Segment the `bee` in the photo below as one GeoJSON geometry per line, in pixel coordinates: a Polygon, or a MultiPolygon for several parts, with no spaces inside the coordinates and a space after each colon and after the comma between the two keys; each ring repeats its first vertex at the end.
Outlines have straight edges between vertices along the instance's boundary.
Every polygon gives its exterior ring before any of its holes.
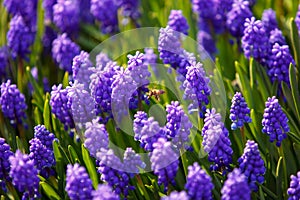
{"type": "Polygon", "coordinates": [[[164,94],[166,92],[163,90],[155,89],[151,89],[147,94],[149,100],[152,96],[158,101],[160,101],[160,95],[164,94]]]}

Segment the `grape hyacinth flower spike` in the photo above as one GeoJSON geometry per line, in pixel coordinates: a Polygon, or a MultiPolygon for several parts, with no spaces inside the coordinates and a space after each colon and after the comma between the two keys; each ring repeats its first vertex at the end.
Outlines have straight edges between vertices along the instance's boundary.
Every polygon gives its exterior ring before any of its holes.
{"type": "Polygon", "coordinates": [[[27,106],[25,100],[25,96],[21,93],[15,84],[11,84],[11,80],[7,80],[7,82],[3,82],[1,85],[1,90],[0,103],[3,114],[3,115],[9,119],[11,124],[14,126],[17,124],[22,124],[23,120],[26,119],[26,115],[25,110],[26,112],[27,106]]]}
{"type": "Polygon", "coordinates": [[[161,200],[189,200],[188,196],[185,191],[177,192],[178,191],[175,191],[171,192],[169,196],[162,197],[161,200]]]}
{"type": "Polygon", "coordinates": [[[268,36],[262,22],[259,20],[257,20],[253,17],[249,18],[247,18],[244,24],[245,28],[244,30],[244,34],[242,38],[242,47],[244,51],[245,57],[249,59],[251,56],[259,62],[263,62],[266,58],[268,54],[269,49],[268,36]]]}
{"type": "Polygon", "coordinates": [[[272,9],[267,9],[265,10],[264,11],[262,17],[262,21],[263,25],[265,28],[266,33],[269,35],[270,35],[270,32],[275,29],[279,27],[278,26],[276,18],[276,14],[274,10],[272,9]]]}
{"type": "Polygon", "coordinates": [[[192,103],[188,106],[189,112],[193,112],[193,110],[197,110],[198,111],[201,118],[203,118],[206,110],[206,105],[208,105],[209,101],[209,96],[211,93],[211,89],[209,85],[210,79],[207,77],[202,65],[199,61],[197,64],[192,65],[188,67],[187,68],[186,80],[183,82],[184,92],[184,98],[187,99],[192,100],[192,103]]]}
{"type": "Polygon", "coordinates": [[[74,57],[80,53],[80,48],[78,45],[71,41],[70,37],[69,39],[66,33],[65,33],[61,35],[59,35],[52,43],[52,56],[55,62],[58,63],[59,67],[64,70],[69,72],[69,74],[72,74],[72,62],[74,57]]]}
{"type": "Polygon", "coordinates": [[[251,199],[251,191],[249,187],[245,176],[241,172],[239,169],[234,169],[233,172],[229,173],[228,176],[227,180],[226,180],[222,189],[221,190],[222,195],[221,199],[224,200],[234,200],[238,199],[249,200],[251,199]]]}
{"type": "Polygon", "coordinates": [[[190,199],[195,199],[212,200],[212,191],[214,187],[210,176],[206,174],[207,173],[203,170],[201,168],[197,162],[194,163],[194,164],[188,167],[188,170],[187,181],[185,185],[185,188],[190,199]]]}
{"type": "Polygon", "coordinates": [[[248,123],[252,122],[252,121],[249,115],[250,114],[250,110],[244,98],[240,92],[236,92],[232,99],[232,104],[230,110],[230,117],[229,117],[232,122],[231,127],[232,130],[235,130],[244,126],[244,123],[248,123]]]}
{"type": "Polygon", "coordinates": [[[216,171],[220,171],[224,174],[230,169],[230,165],[232,162],[232,157],[233,151],[231,147],[231,143],[229,137],[229,133],[224,124],[221,120],[221,116],[214,108],[211,110],[207,109],[207,113],[205,114],[204,125],[202,131],[203,140],[202,143],[205,152],[208,153],[208,161],[215,163],[211,165],[211,170],[216,171]]]}
{"type": "Polygon", "coordinates": [[[300,4],[299,4],[297,13],[295,18],[295,22],[297,26],[298,30],[299,37],[300,35],[300,4]]]}
{"type": "Polygon", "coordinates": [[[38,172],[34,165],[34,160],[31,160],[27,154],[22,154],[20,150],[17,150],[15,154],[9,157],[10,165],[11,163],[11,168],[9,173],[12,179],[12,182],[15,187],[20,191],[18,192],[23,192],[22,200],[23,199],[36,199],[40,197],[39,190],[38,192],[39,186],[39,181],[38,172]]]}
{"type": "Polygon", "coordinates": [[[71,104],[68,103],[68,98],[67,96],[68,92],[67,90],[62,88],[62,84],[60,84],[57,86],[54,85],[52,88],[50,100],[50,104],[52,112],[61,122],[64,126],[64,129],[67,130],[70,128],[75,128],[75,126],[72,114],[71,108],[71,104]]]}
{"type": "Polygon", "coordinates": [[[298,173],[295,175],[291,175],[290,179],[291,179],[290,183],[290,187],[288,188],[287,193],[289,197],[288,196],[288,200],[296,200],[300,199],[300,172],[296,172],[298,173]]]}
{"type": "Polygon", "coordinates": [[[92,194],[91,194],[93,189],[92,182],[89,176],[84,167],[81,166],[77,163],[75,163],[74,166],[70,164],[67,165],[66,180],[66,185],[65,189],[70,199],[70,200],[91,199],[92,199],[92,194]]]}
{"type": "Polygon", "coordinates": [[[188,24],[186,19],[183,15],[182,11],[180,10],[171,10],[171,12],[169,16],[168,23],[167,25],[174,30],[182,33],[186,35],[188,34],[189,25],[188,24]]]}
{"type": "Polygon", "coordinates": [[[174,179],[177,173],[178,167],[179,167],[178,152],[175,151],[173,146],[171,142],[166,140],[165,138],[159,138],[153,145],[154,149],[150,156],[151,165],[151,169],[155,172],[153,173],[158,176],[158,184],[160,185],[164,184],[165,191],[167,191],[169,183],[173,184],[174,186],[175,182],[175,179],[174,179]]]}
{"type": "Polygon", "coordinates": [[[11,179],[9,175],[10,168],[11,168],[9,160],[9,157],[13,155],[13,153],[10,149],[10,147],[6,142],[4,138],[0,138],[0,188],[5,192],[7,191],[6,186],[5,187],[7,181],[11,181],[11,179]]]}
{"type": "Polygon", "coordinates": [[[290,130],[288,123],[288,119],[284,112],[283,111],[278,101],[274,95],[272,98],[269,97],[265,104],[266,108],[265,108],[263,117],[262,124],[263,127],[262,132],[266,134],[270,137],[270,142],[272,142],[276,141],[276,146],[279,147],[281,146],[281,142],[287,137],[287,134],[290,130]]]}
{"type": "Polygon", "coordinates": [[[248,140],[245,147],[243,155],[238,159],[239,164],[239,168],[244,175],[245,175],[248,180],[249,186],[252,191],[257,191],[258,189],[256,183],[262,184],[264,181],[264,175],[266,171],[266,167],[265,169],[263,158],[262,160],[258,147],[258,145],[254,141],[248,140]]]}
{"type": "Polygon", "coordinates": [[[97,190],[92,191],[92,194],[93,200],[118,200],[120,199],[119,195],[115,194],[112,189],[109,185],[101,184],[99,184],[97,188],[97,190]]]}

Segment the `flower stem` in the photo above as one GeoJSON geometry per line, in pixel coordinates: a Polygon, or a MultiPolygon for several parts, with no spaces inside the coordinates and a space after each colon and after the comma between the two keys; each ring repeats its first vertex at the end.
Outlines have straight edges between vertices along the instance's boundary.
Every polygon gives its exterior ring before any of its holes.
{"type": "Polygon", "coordinates": [[[147,192],[145,187],[144,186],[143,182],[139,174],[138,174],[134,177],[136,177],[138,184],[143,191],[144,192],[144,196],[146,200],[150,200],[150,198],[147,192]]]}

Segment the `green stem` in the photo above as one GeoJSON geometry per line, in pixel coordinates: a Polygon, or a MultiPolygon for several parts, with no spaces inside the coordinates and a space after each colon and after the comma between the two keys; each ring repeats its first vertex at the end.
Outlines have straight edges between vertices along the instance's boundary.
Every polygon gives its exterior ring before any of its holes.
{"type": "MultiPolygon", "coordinates": [[[[288,188],[288,180],[287,173],[286,168],[287,170],[286,163],[286,159],[284,155],[283,146],[284,145],[281,145],[278,150],[279,150],[279,154],[283,159],[283,172],[284,170],[283,177],[284,175],[283,186],[284,186],[283,191],[284,191],[286,191],[288,188]]],[[[285,199],[287,199],[287,194],[284,192],[283,193],[284,200],[285,199]]]]}
{"type": "Polygon", "coordinates": [[[246,141],[245,133],[244,130],[244,126],[240,128],[240,130],[242,138],[243,145],[245,145],[246,141]]]}
{"type": "Polygon", "coordinates": [[[188,173],[187,172],[188,163],[187,160],[185,152],[184,153],[183,149],[181,149],[180,152],[182,162],[185,175],[186,177],[188,173]]]}
{"type": "Polygon", "coordinates": [[[10,191],[13,196],[15,200],[20,200],[19,196],[16,190],[13,186],[11,182],[7,182],[7,187],[9,191],[10,191]]]}
{"type": "Polygon", "coordinates": [[[144,186],[143,182],[139,174],[137,174],[136,177],[139,187],[140,186],[144,193],[144,196],[146,200],[150,200],[150,198],[147,192],[145,187],[144,186]]]}

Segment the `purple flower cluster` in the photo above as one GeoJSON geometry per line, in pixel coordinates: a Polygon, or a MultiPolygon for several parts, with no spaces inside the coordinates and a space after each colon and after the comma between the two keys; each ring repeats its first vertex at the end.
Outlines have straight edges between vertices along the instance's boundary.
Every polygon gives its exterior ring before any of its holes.
{"type": "Polygon", "coordinates": [[[246,177],[241,172],[239,169],[234,169],[233,172],[229,173],[228,176],[227,180],[225,182],[223,187],[221,191],[222,195],[221,199],[224,200],[233,200],[237,199],[250,200],[251,198],[251,191],[248,185],[246,177]]]}
{"type": "Polygon", "coordinates": [[[178,101],[172,101],[171,104],[167,105],[166,108],[167,114],[166,133],[168,139],[171,140],[172,144],[176,146],[178,149],[185,148],[183,149],[188,149],[190,140],[189,141],[190,129],[192,128],[192,124],[189,119],[187,115],[185,114],[183,109],[181,105],[180,105],[178,101]]]}
{"type": "Polygon", "coordinates": [[[298,33],[300,37],[300,4],[299,4],[297,13],[295,17],[295,22],[298,28],[298,33]]]}
{"type": "Polygon", "coordinates": [[[300,172],[297,172],[297,175],[291,175],[290,179],[291,179],[290,183],[290,187],[288,188],[287,192],[289,196],[288,200],[296,200],[300,198],[300,172]]]}
{"type": "Polygon", "coordinates": [[[97,190],[92,191],[92,194],[93,200],[118,200],[121,198],[118,195],[113,192],[112,188],[108,185],[107,185],[101,184],[103,185],[98,185],[98,186],[97,190]]]}
{"type": "Polygon", "coordinates": [[[47,21],[51,21],[49,22],[53,21],[53,7],[57,2],[57,0],[43,0],[42,5],[44,9],[45,20],[47,21]]]}
{"type": "Polygon", "coordinates": [[[262,132],[270,136],[270,142],[272,142],[276,141],[276,146],[280,147],[282,140],[286,138],[287,136],[287,132],[289,132],[290,131],[288,123],[288,119],[284,112],[283,111],[278,101],[274,95],[271,99],[270,96],[265,104],[266,108],[265,107],[262,123],[263,127],[262,132]]]}
{"type": "Polygon", "coordinates": [[[71,41],[71,38],[70,40],[65,32],[64,34],[60,35],[53,41],[52,46],[52,56],[56,63],[57,62],[58,63],[60,68],[64,70],[70,72],[68,73],[72,74],[72,61],[74,57],[80,53],[80,47],[76,44],[71,41]]]}
{"type": "Polygon", "coordinates": [[[77,163],[75,163],[74,166],[70,164],[68,164],[66,174],[66,185],[65,189],[68,195],[71,200],[90,199],[92,199],[92,194],[91,194],[93,189],[92,182],[87,173],[84,167],[81,166],[77,163]]]}
{"type": "MultiPolygon", "coordinates": [[[[281,30],[276,28],[270,32],[269,43],[270,48],[272,48],[277,42],[280,45],[286,45],[286,42],[281,30]]],[[[270,52],[269,53],[270,55],[270,52]]]]}
{"type": "Polygon", "coordinates": [[[29,156],[25,154],[22,154],[20,150],[17,150],[15,154],[9,157],[10,165],[11,163],[11,168],[9,173],[12,179],[12,182],[15,187],[20,191],[18,192],[24,192],[22,198],[23,199],[36,199],[40,197],[39,190],[38,192],[39,187],[39,183],[38,172],[34,165],[34,160],[31,160],[29,156]]]}
{"type": "Polygon", "coordinates": [[[94,157],[96,157],[97,152],[101,151],[101,149],[108,149],[109,140],[108,136],[108,132],[106,130],[105,125],[99,123],[97,118],[91,121],[93,122],[90,122],[86,123],[86,129],[84,134],[85,138],[85,142],[84,143],[85,147],[89,150],[90,154],[94,157]]]}
{"type": "Polygon", "coordinates": [[[109,34],[114,33],[118,31],[118,15],[117,17],[118,8],[117,1],[113,0],[100,0],[102,1],[96,0],[91,0],[91,5],[90,9],[92,14],[95,18],[101,22],[101,31],[106,34],[109,34]]]}
{"type": "Polygon", "coordinates": [[[196,0],[192,0],[193,11],[199,15],[199,17],[204,18],[213,18],[215,14],[215,5],[214,1],[196,0]]]}
{"type": "Polygon", "coordinates": [[[9,174],[8,174],[10,170],[10,166],[9,157],[13,155],[12,151],[10,150],[10,146],[6,143],[4,138],[0,138],[0,189],[1,187],[3,191],[6,191],[5,183],[10,180],[9,174]]]}
{"type": "Polygon", "coordinates": [[[67,93],[69,108],[70,106],[72,114],[77,130],[78,128],[78,131],[85,127],[85,123],[92,121],[95,117],[96,116],[95,111],[95,107],[93,99],[89,93],[89,92],[84,89],[84,85],[79,83],[77,82],[79,81],[75,81],[72,85],[67,87],[66,89],[68,93],[68,95],[67,93]]]}
{"type": "Polygon", "coordinates": [[[92,71],[92,63],[89,59],[89,55],[87,52],[81,51],[79,55],[78,55],[73,58],[73,62],[72,69],[73,79],[85,85],[84,86],[85,90],[89,91],[90,77],[93,72],[92,71]]]}
{"type": "Polygon", "coordinates": [[[288,45],[280,45],[277,43],[275,43],[272,48],[271,53],[269,57],[268,62],[269,69],[268,74],[272,81],[273,82],[277,80],[278,82],[282,82],[283,81],[289,84],[289,68],[290,64],[294,65],[295,67],[295,62],[291,54],[290,53],[288,45]]]}
{"type": "Polygon", "coordinates": [[[202,50],[203,52],[202,48],[203,48],[211,55],[212,55],[217,52],[217,50],[216,46],[215,41],[210,33],[205,30],[199,30],[197,36],[198,47],[198,51],[201,55],[202,50]]]}
{"type": "Polygon", "coordinates": [[[24,20],[21,15],[16,15],[11,19],[10,23],[9,30],[7,34],[7,44],[11,51],[11,54],[14,59],[16,59],[18,55],[22,58],[26,58],[27,60],[27,54],[29,54],[30,53],[29,48],[34,42],[35,36],[35,32],[32,31],[30,27],[26,25],[24,20]]]}
{"type": "Polygon", "coordinates": [[[80,17],[80,13],[79,0],[57,0],[57,2],[53,7],[53,21],[55,25],[59,28],[62,33],[75,34],[77,33],[79,26],[80,17]]]}
{"type": "Polygon", "coordinates": [[[189,25],[188,24],[186,19],[183,15],[181,10],[171,10],[171,12],[169,16],[168,23],[167,25],[172,29],[178,32],[180,32],[186,35],[188,34],[189,25]]]}
{"type": "Polygon", "coordinates": [[[211,166],[211,170],[215,171],[222,170],[226,170],[223,172],[226,172],[230,165],[232,161],[232,157],[233,151],[231,147],[231,143],[229,137],[229,133],[221,120],[221,116],[214,108],[211,110],[207,109],[207,113],[205,114],[204,125],[202,131],[203,140],[202,144],[206,153],[208,153],[208,160],[215,163],[211,166]]]}
{"type": "Polygon", "coordinates": [[[232,8],[227,14],[227,19],[226,23],[227,27],[232,35],[235,37],[239,38],[243,36],[244,28],[244,23],[246,19],[252,17],[252,13],[250,9],[249,2],[244,0],[235,0],[232,6],[232,8]]]}
{"type": "Polygon", "coordinates": [[[265,10],[264,11],[262,17],[262,22],[264,27],[267,34],[270,35],[271,31],[277,28],[278,28],[278,26],[276,18],[276,14],[274,10],[272,9],[267,9],[265,10]]]}
{"type": "Polygon", "coordinates": [[[135,133],[134,139],[140,142],[140,146],[146,150],[147,151],[153,151],[153,144],[159,139],[157,138],[163,137],[165,136],[165,132],[164,128],[160,127],[157,121],[155,121],[153,117],[148,118],[148,117],[146,113],[142,111],[138,111],[134,116],[135,117],[134,122],[133,128],[135,133]]]}
{"type": "Polygon", "coordinates": [[[188,196],[185,191],[177,192],[178,191],[175,191],[171,192],[169,196],[163,197],[160,199],[165,200],[187,200],[189,199],[188,196]]]}
{"type": "Polygon", "coordinates": [[[3,114],[3,115],[9,119],[12,125],[16,125],[17,123],[22,124],[23,120],[26,119],[26,114],[25,112],[27,108],[24,95],[21,93],[15,84],[11,84],[11,80],[7,80],[7,82],[3,82],[1,85],[1,90],[0,103],[3,114]]]}
{"type": "Polygon", "coordinates": [[[99,53],[96,57],[96,68],[100,69],[102,70],[107,64],[108,63],[113,61],[108,57],[109,56],[105,53],[101,53],[103,52],[99,53]]]}
{"type": "Polygon", "coordinates": [[[157,56],[152,48],[145,48],[144,51],[145,52],[144,55],[144,61],[145,65],[149,66],[150,64],[151,68],[156,75],[158,75],[158,70],[156,66],[157,60],[157,56]]]}
{"type": "Polygon", "coordinates": [[[187,99],[194,101],[189,105],[189,111],[191,112],[194,110],[198,110],[200,117],[202,118],[204,117],[204,113],[206,110],[206,106],[209,102],[208,98],[211,93],[211,89],[209,85],[210,79],[207,77],[205,72],[201,63],[200,62],[196,64],[188,67],[187,68],[186,80],[183,83],[183,87],[185,88],[184,93],[184,98],[187,99]]]}
{"type": "Polygon", "coordinates": [[[245,175],[248,180],[249,186],[251,190],[256,191],[258,190],[256,183],[262,184],[264,181],[264,175],[266,171],[266,168],[265,168],[263,159],[261,158],[257,143],[253,142],[255,141],[248,140],[245,147],[243,155],[238,159],[239,164],[239,168],[244,175],[245,175]]]}
{"type": "Polygon", "coordinates": [[[8,50],[6,46],[4,46],[0,48],[0,80],[5,77],[7,68],[9,64],[8,54],[8,50]]]}
{"type": "Polygon", "coordinates": [[[139,10],[138,12],[139,3],[140,5],[140,0],[120,0],[120,5],[119,5],[122,9],[122,15],[126,17],[130,17],[131,19],[136,20],[140,15],[139,10]]]}
{"type": "Polygon", "coordinates": [[[97,153],[97,157],[99,168],[98,166],[98,171],[101,175],[101,180],[107,182],[109,186],[113,188],[114,192],[118,195],[122,193],[124,197],[128,196],[129,192],[129,190],[133,190],[134,188],[135,187],[129,185],[130,178],[129,174],[123,171],[124,169],[124,165],[111,149],[105,152],[99,152],[97,153]]]}
{"type": "Polygon", "coordinates": [[[268,38],[268,34],[267,34],[263,24],[260,20],[256,20],[254,19],[256,18],[252,17],[251,18],[247,18],[244,25],[245,26],[243,38],[242,36],[242,46],[244,51],[245,57],[249,59],[251,57],[255,58],[256,60],[261,61],[267,57],[269,48],[268,38]]]}
{"type": "Polygon", "coordinates": [[[201,168],[197,162],[194,163],[194,164],[188,167],[188,171],[187,180],[185,187],[186,188],[188,192],[187,192],[190,199],[199,199],[212,200],[212,191],[214,187],[210,176],[206,174],[207,173],[203,170],[201,168]]]}
{"type": "Polygon", "coordinates": [[[229,117],[232,122],[231,127],[232,130],[235,130],[244,126],[244,123],[249,123],[252,121],[249,115],[250,114],[250,110],[244,98],[240,92],[236,92],[231,101],[232,102],[230,110],[230,117],[229,117]]]}
{"type": "Polygon", "coordinates": [[[55,139],[56,139],[54,134],[48,131],[44,125],[38,125],[34,127],[34,137],[40,140],[42,144],[46,146],[47,148],[52,150],[53,148],[52,144],[55,139]]]}
{"type": "Polygon", "coordinates": [[[125,150],[123,159],[124,169],[127,172],[137,174],[139,173],[139,168],[145,169],[146,165],[141,159],[140,155],[136,153],[133,149],[128,147],[126,150],[125,150]]]}
{"type": "Polygon", "coordinates": [[[72,114],[71,108],[71,104],[68,103],[68,98],[67,96],[68,92],[67,90],[62,88],[62,84],[57,85],[59,86],[53,86],[52,89],[51,93],[50,104],[52,111],[52,112],[64,125],[64,129],[67,130],[69,129],[67,128],[75,128],[75,126],[72,114]]]}
{"type": "Polygon", "coordinates": [[[163,184],[165,188],[165,192],[166,191],[168,187],[168,183],[175,184],[175,178],[179,166],[178,155],[174,148],[175,148],[170,141],[168,141],[164,138],[159,138],[153,145],[154,150],[153,151],[150,156],[151,165],[151,169],[155,172],[153,173],[158,176],[158,184],[161,185],[163,184]]]}

